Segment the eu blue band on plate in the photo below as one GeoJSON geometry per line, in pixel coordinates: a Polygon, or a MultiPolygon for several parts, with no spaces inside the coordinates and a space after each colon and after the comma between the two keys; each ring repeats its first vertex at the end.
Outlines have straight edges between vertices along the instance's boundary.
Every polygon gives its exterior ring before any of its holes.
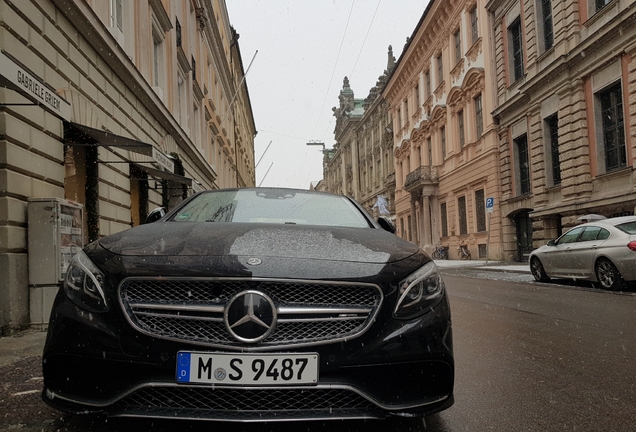
{"type": "Polygon", "coordinates": [[[179,352],[177,358],[177,382],[190,382],[190,372],[191,354],[187,353],[179,352]]]}

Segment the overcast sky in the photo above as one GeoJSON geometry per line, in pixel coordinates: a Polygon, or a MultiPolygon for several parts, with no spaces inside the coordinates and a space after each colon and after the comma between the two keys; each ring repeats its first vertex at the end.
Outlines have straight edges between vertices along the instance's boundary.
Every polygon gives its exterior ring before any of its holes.
{"type": "Polygon", "coordinates": [[[328,149],[335,143],[333,131],[335,126],[332,107],[339,105],[338,96],[346,75],[357,98],[364,99],[386,68],[388,46],[392,45],[395,58],[399,58],[407,38],[411,36],[429,0],[226,0],[230,21],[240,36],[239,42],[245,70],[253,62],[247,73],[247,81],[256,126],[258,133],[255,139],[255,164],[262,158],[256,169],[256,185],[290,187],[308,189],[311,182],[322,179],[322,155],[319,148],[305,145],[310,141],[323,141],[328,149]]]}

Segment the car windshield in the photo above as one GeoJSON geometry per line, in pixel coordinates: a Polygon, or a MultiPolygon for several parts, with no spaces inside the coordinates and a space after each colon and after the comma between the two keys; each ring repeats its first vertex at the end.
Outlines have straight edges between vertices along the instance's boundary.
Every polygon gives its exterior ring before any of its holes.
{"type": "Polygon", "coordinates": [[[633,222],[629,222],[618,225],[615,227],[626,233],[632,235],[636,235],[636,221],[631,221],[633,222]]]}
{"type": "Polygon", "coordinates": [[[346,197],[317,193],[309,193],[298,190],[282,189],[241,189],[235,190],[213,191],[200,194],[182,208],[171,219],[178,222],[234,222],[315,225],[368,228],[370,223],[359,210],[346,197]]]}

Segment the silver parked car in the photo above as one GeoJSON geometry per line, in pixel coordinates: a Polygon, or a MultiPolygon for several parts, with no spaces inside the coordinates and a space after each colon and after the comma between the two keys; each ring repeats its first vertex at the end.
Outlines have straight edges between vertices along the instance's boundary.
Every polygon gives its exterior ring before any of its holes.
{"type": "Polygon", "coordinates": [[[576,226],[568,231],[556,240],[550,240],[547,244],[533,251],[530,256],[530,269],[536,281],[546,281],[552,278],[586,279],[599,283],[602,288],[615,290],[622,288],[625,282],[636,280],[636,216],[626,216],[594,221],[576,226]]]}

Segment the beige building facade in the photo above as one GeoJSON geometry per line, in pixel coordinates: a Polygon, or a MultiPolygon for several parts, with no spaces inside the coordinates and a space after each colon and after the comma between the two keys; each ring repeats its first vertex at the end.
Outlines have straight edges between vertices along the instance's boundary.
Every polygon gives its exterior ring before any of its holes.
{"type": "Polygon", "coordinates": [[[634,168],[636,120],[636,2],[627,0],[543,0],[529,1],[491,0],[486,6],[491,23],[496,71],[496,104],[494,115],[499,125],[499,153],[502,191],[501,214],[505,259],[524,261],[531,250],[558,236],[568,228],[580,223],[580,216],[592,213],[608,217],[633,214],[636,207],[636,189],[634,168]]]}
{"type": "Polygon", "coordinates": [[[484,0],[431,0],[412,35],[408,40],[382,95],[389,104],[392,118],[396,190],[395,199],[397,234],[430,252],[438,242],[450,248],[450,258],[456,258],[459,242],[466,243],[473,258],[501,259],[503,251],[501,240],[500,199],[499,141],[496,126],[491,115],[495,104],[493,59],[490,47],[490,28],[484,0]]]}
{"type": "Polygon", "coordinates": [[[142,223],[149,211],[158,206],[171,207],[195,191],[225,187],[252,186],[255,182],[253,141],[256,131],[236,31],[231,27],[224,0],[27,0],[12,2],[1,0],[0,5],[0,84],[0,274],[10,275],[0,279],[0,328],[4,334],[29,325],[45,326],[59,279],[46,283],[34,282],[40,266],[28,258],[38,247],[29,217],[30,200],[44,199],[63,200],[81,204],[83,215],[73,227],[83,244],[142,223]]]}
{"type": "Polygon", "coordinates": [[[346,76],[339,97],[339,106],[332,109],[337,123],[333,134],[336,141],[333,149],[324,150],[323,177],[322,183],[327,191],[352,197],[361,204],[376,218],[382,216],[393,220],[395,213],[394,200],[395,180],[391,134],[392,125],[388,112],[388,105],[381,95],[395,61],[391,47],[389,47],[387,69],[380,77],[365,99],[356,99],[346,76]]]}

